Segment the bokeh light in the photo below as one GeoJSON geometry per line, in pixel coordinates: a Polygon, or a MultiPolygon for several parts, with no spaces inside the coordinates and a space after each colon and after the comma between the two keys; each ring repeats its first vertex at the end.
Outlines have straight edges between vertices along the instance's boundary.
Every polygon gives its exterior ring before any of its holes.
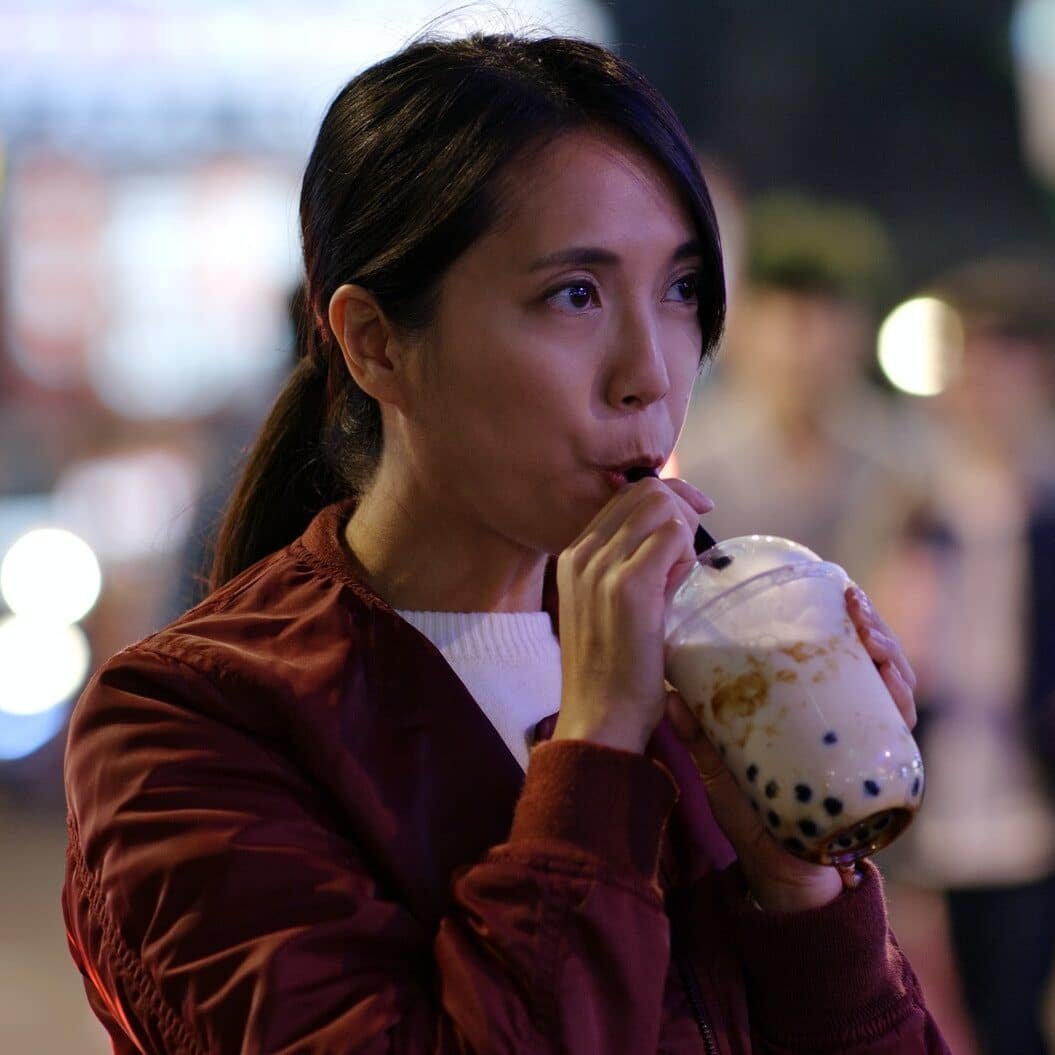
{"type": "Polygon", "coordinates": [[[60,626],[75,623],[90,611],[98,599],[101,587],[101,572],[98,560],[89,545],[71,532],[60,528],[39,528],[27,532],[13,543],[0,564],[0,594],[13,613],[36,622],[45,622],[60,626]]]}
{"type": "Polygon", "coordinates": [[[52,498],[53,517],[83,538],[104,565],[111,569],[115,563],[158,559],[182,546],[192,521],[195,500],[201,481],[201,472],[188,455],[175,448],[142,447],[76,461],[58,476],[52,498]]]}
{"type": "Polygon", "coordinates": [[[69,701],[82,683],[89,669],[90,649],[85,633],[78,627],[14,615],[0,618],[0,710],[15,716],[39,715],[69,701]]]}
{"type": "Polygon", "coordinates": [[[964,337],[962,323],[954,310],[941,300],[930,297],[919,297],[903,303],[891,312],[881,326],[878,335],[878,360],[884,375],[899,390],[915,396],[934,396],[943,391],[959,370],[962,359],[964,337]]]}
{"type": "Polygon", "coordinates": [[[61,730],[65,723],[68,707],[59,706],[31,715],[14,715],[0,708],[0,762],[11,762],[28,757],[51,741],[61,730]]]}

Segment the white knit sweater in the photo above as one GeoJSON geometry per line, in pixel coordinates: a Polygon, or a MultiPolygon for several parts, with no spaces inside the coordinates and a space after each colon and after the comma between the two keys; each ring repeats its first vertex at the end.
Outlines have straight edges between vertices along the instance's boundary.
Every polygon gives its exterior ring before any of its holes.
{"type": "Polygon", "coordinates": [[[523,769],[527,768],[529,747],[536,723],[559,709],[561,690],[560,648],[547,612],[507,613],[475,613],[402,611],[398,614],[416,628],[441,652],[500,735],[523,769]]]}

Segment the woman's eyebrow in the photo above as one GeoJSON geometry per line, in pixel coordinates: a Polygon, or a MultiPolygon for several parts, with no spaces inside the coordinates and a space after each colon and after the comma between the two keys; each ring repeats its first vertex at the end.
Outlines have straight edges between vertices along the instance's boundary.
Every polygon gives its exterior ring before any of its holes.
{"type": "MultiPolygon", "coordinates": [[[[581,246],[561,250],[537,259],[529,265],[528,270],[533,271],[558,266],[618,265],[622,260],[618,255],[608,250],[597,247],[581,246]]],[[[693,239],[683,243],[675,249],[670,258],[671,262],[702,255],[700,241],[693,239]]]]}

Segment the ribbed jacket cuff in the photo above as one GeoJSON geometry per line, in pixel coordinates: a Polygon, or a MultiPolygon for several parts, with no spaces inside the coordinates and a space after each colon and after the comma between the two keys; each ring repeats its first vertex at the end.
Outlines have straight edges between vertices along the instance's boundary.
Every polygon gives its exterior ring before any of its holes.
{"type": "Polygon", "coordinates": [[[524,785],[513,820],[509,844],[551,844],[556,851],[600,859],[609,871],[627,873],[650,884],[656,884],[661,843],[668,817],[679,795],[675,780],[663,765],[643,755],[582,741],[564,740],[542,743],[533,749],[524,785]]]}
{"type": "Polygon", "coordinates": [[[888,922],[878,870],[865,861],[859,886],[821,907],[792,913],[766,913],[750,902],[740,868],[734,864],[721,877],[726,891],[730,939],[746,973],[753,1021],[766,1037],[781,1043],[804,1043],[808,1038],[866,1036],[907,1012],[900,1005],[907,991],[904,961],[895,945],[888,940],[888,922]]]}

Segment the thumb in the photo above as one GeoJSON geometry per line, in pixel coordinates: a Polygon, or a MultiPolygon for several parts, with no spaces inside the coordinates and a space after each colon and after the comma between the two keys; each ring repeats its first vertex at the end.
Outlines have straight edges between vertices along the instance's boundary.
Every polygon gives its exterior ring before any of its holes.
{"type": "Polygon", "coordinates": [[[732,776],[698,719],[680,693],[672,691],[667,693],[667,715],[677,737],[691,752],[699,773],[708,782],[727,774],[732,781],[732,776]]]}
{"type": "Polygon", "coordinates": [[[667,693],[667,715],[677,736],[690,750],[704,779],[710,782],[716,777],[728,774],[728,769],[698,720],[683,698],[677,691],[672,690],[667,693]]]}
{"type": "Polygon", "coordinates": [[[667,713],[675,733],[690,751],[706,789],[716,819],[738,852],[744,847],[754,845],[765,835],[765,830],[748,797],[738,785],[731,771],[682,697],[675,690],[667,694],[667,713]]]}
{"type": "Polygon", "coordinates": [[[688,745],[695,745],[696,741],[706,737],[701,726],[681,695],[674,689],[667,691],[666,704],[667,715],[676,734],[681,741],[688,745]]]}

